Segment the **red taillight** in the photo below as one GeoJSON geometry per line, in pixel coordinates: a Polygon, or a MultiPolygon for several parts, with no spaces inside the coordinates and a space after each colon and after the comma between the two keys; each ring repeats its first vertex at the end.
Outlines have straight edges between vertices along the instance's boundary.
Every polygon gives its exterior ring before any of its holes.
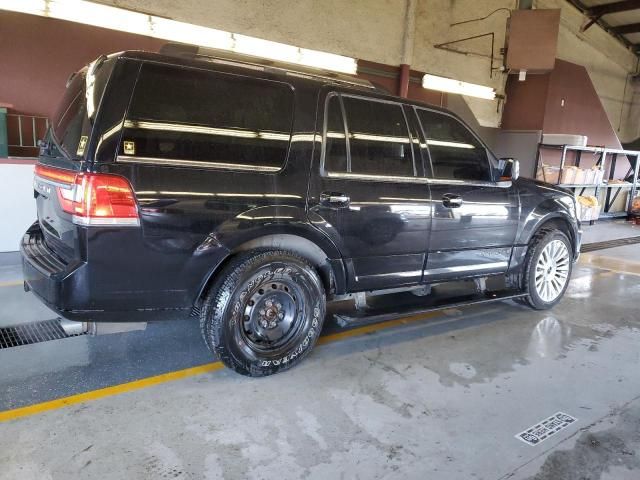
{"type": "Polygon", "coordinates": [[[139,225],[138,212],[134,194],[129,182],[122,177],[105,174],[81,174],[76,177],[73,207],[73,214],[74,222],[87,225],[107,225],[111,224],[124,225],[139,225]]]}
{"type": "Polygon", "coordinates": [[[134,193],[130,184],[125,178],[119,176],[106,174],[82,173],[77,174],[47,167],[37,165],[35,174],[42,179],[64,184],[56,187],[58,199],[61,207],[64,211],[72,215],[72,221],[77,224],[94,226],[103,225],[139,225],[139,217],[134,193]]]}
{"type": "Polygon", "coordinates": [[[76,172],[67,171],[49,167],[39,164],[35,165],[35,175],[40,177],[43,179],[52,181],[58,183],[70,185],[74,183],[76,175],[76,172]]]}

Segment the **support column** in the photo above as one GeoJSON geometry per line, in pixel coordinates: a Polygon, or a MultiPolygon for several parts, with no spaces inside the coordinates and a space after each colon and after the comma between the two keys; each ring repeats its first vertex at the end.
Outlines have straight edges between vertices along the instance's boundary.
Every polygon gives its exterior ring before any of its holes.
{"type": "Polygon", "coordinates": [[[410,65],[412,61],[415,32],[415,15],[417,0],[406,0],[405,18],[402,57],[402,61],[400,65],[400,73],[398,89],[398,95],[406,98],[408,94],[409,79],[410,73],[410,65]]]}
{"type": "Polygon", "coordinates": [[[408,90],[410,78],[410,65],[404,63],[400,65],[400,72],[398,90],[398,94],[400,97],[407,98],[408,94],[408,90]]]}

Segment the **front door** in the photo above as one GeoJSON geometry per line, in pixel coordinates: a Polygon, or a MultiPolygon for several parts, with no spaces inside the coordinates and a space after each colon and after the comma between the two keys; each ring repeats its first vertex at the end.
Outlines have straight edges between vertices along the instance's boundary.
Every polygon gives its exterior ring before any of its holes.
{"type": "Polygon", "coordinates": [[[454,117],[445,113],[427,109],[415,108],[426,138],[426,146],[431,162],[430,184],[433,212],[432,224],[424,282],[431,282],[464,276],[504,273],[508,268],[519,220],[519,200],[516,188],[509,182],[497,182],[492,161],[493,155],[464,124],[454,117]]]}
{"type": "Polygon", "coordinates": [[[418,142],[417,131],[413,118],[410,129],[405,111],[400,103],[348,94],[330,93],[323,103],[324,118],[322,136],[322,149],[315,159],[309,194],[309,216],[314,225],[330,237],[342,253],[348,276],[348,290],[353,291],[377,289],[420,283],[427,245],[430,220],[429,192],[418,142]]]}

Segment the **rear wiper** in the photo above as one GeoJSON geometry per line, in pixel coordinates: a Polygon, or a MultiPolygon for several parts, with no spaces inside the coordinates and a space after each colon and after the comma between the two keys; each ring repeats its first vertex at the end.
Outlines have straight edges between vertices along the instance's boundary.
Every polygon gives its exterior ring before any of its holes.
{"type": "Polygon", "coordinates": [[[46,140],[46,136],[45,139],[41,139],[37,141],[37,145],[39,148],[39,155],[42,156],[50,156],[51,154],[51,142],[46,140]]]}
{"type": "Polygon", "coordinates": [[[50,126],[48,134],[43,142],[47,145],[48,149],[47,151],[48,156],[52,156],[58,158],[64,158],[68,160],[74,160],[68,153],[60,144],[56,138],[53,131],[50,126]],[[55,147],[55,152],[52,152],[53,148],[51,147],[55,147]]]}

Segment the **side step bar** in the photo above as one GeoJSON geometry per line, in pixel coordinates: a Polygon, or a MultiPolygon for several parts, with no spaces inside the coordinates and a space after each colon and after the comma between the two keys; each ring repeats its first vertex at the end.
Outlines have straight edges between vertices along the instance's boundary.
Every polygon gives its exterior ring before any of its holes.
{"type": "Polygon", "coordinates": [[[347,315],[339,313],[333,314],[338,325],[342,327],[351,327],[393,320],[413,315],[448,309],[493,302],[525,297],[528,294],[513,290],[506,290],[499,292],[491,292],[445,298],[433,296],[433,298],[425,297],[420,305],[413,305],[404,309],[399,308],[391,309],[387,307],[385,308],[372,309],[360,312],[355,315],[347,315]]]}

